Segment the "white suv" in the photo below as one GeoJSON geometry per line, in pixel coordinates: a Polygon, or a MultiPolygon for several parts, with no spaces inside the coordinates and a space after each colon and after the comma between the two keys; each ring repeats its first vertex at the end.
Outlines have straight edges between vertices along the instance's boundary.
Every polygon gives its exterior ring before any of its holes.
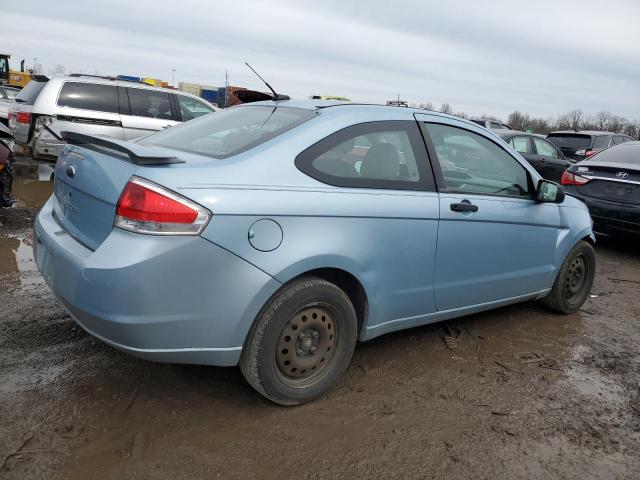
{"type": "Polygon", "coordinates": [[[57,157],[65,143],[50,132],[67,131],[88,134],[104,134],[118,139],[131,140],[171,126],[216,111],[216,107],[201,98],[173,89],[152,86],[113,78],[74,74],[69,76],[56,76],[51,79],[42,76],[34,77],[17,96],[9,115],[9,126],[13,130],[16,141],[23,153],[31,153],[34,158],[57,157]]]}

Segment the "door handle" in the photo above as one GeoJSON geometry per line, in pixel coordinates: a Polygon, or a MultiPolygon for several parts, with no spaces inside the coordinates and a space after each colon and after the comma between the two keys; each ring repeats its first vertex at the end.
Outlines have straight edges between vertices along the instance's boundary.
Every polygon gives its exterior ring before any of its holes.
{"type": "Polygon", "coordinates": [[[461,202],[463,203],[454,203],[450,204],[450,207],[452,211],[457,212],[477,212],[478,210],[478,206],[465,202],[461,202]]]}

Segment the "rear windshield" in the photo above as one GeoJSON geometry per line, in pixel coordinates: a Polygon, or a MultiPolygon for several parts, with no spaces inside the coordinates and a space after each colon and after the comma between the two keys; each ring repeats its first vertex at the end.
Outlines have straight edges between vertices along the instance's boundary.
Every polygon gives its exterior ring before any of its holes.
{"type": "Polygon", "coordinates": [[[561,149],[565,148],[570,149],[588,149],[591,147],[592,139],[591,135],[571,134],[551,134],[546,138],[550,141],[555,145],[561,149]]]}
{"type": "Polygon", "coordinates": [[[6,94],[9,99],[15,99],[15,97],[21,92],[18,90],[9,88],[5,88],[4,90],[6,94]]]}
{"type": "Polygon", "coordinates": [[[48,82],[41,82],[32,80],[24,87],[16,97],[15,101],[19,103],[23,103],[29,105],[33,105],[38,96],[40,92],[48,82]]]}
{"type": "Polygon", "coordinates": [[[316,115],[316,111],[289,107],[256,105],[231,108],[204,116],[160,132],[148,137],[141,143],[159,146],[219,158],[226,158],[250,149],[271,139],[312,118],[316,115]]]}
{"type": "Polygon", "coordinates": [[[601,162],[624,163],[632,165],[640,165],[640,142],[634,142],[620,145],[604,150],[597,154],[592,156],[590,160],[601,162]]]}

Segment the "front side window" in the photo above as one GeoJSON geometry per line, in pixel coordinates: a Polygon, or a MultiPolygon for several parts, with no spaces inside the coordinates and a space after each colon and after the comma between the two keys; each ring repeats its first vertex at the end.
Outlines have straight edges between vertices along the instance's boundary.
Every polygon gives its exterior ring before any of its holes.
{"type": "Polygon", "coordinates": [[[487,138],[472,132],[459,128],[446,125],[423,123],[423,127],[434,145],[446,188],[448,192],[491,195],[499,195],[532,198],[526,169],[504,150],[487,138]]]}
{"type": "Polygon", "coordinates": [[[518,136],[520,137],[513,137],[509,142],[512,147],[518,152],[522,154],[526,154],[531,153],[531,147],[530,142],[528,137],[518,136]]]}
{"type": "Polygon", "coordinates": [[[139,88],[127,88],[131,113],[131,115],[136,116],[169,120],[173,120],[171,108],[169,93],[158,91],[139,88]]]}
{"type": "Polygon", "coordinates": [[[544,140],[539,138],[533,138],[538,155],[554,158],[559,158],[556,150],[554,147],[544,140]]]}
{"type": "Polygon", "coordinates": [[[316,112],[312,110],[278,106],[259,106],[255,105],[230,108],[218,112],[214,115],[206,115],[189,122],[183,123],[145,138],[144,144],[150,144],[208,156],[221,159],[246,151],[270,140],[316,116],[316,112]]]}
{"type": "MultiPolygon", "coordinates": [[[[61,89],[58,99],[58,106],[87,110],[112,113],[119,113],[117,93],[116,87],[111,85],[96,84],[77,82],[66,82],[61,89]]],[[[26,86],[30,86],[31,82],[26,86]]]]}
{"type": "Polygon", "coordinates": [[[180,110],[182,121],[186,121],[194,119],[212,112],[214,111],[211,107],[204,103],[191,97],[188,97],[184,95],[177,95],[179,108],[180,110]]]}
{"type": "Polygon", "coordinates": [[[429,176],[424,173],[426,154],[415,123],[410,121],[387,121],[366,123],[352,126],[337,132],[317,143],[298,156],[295,164],[301,171],[318,180],[332,185],[350,187],[403,189],[418,190],[433,187],[432,174],[428,184],[429,176]]]}

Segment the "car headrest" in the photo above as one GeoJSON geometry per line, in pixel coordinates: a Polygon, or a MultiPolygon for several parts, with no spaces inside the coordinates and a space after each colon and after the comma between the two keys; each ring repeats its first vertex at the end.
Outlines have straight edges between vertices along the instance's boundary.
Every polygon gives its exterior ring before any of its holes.
{"type": "Polygon", "coordinates": [[[399,155],[395,147],[389,143],[379,143],[371,147],[363,159],[360,171],[361,177],[375,179],[384,179],[393,180],[397,179],[400,163],[399,155]]]}

